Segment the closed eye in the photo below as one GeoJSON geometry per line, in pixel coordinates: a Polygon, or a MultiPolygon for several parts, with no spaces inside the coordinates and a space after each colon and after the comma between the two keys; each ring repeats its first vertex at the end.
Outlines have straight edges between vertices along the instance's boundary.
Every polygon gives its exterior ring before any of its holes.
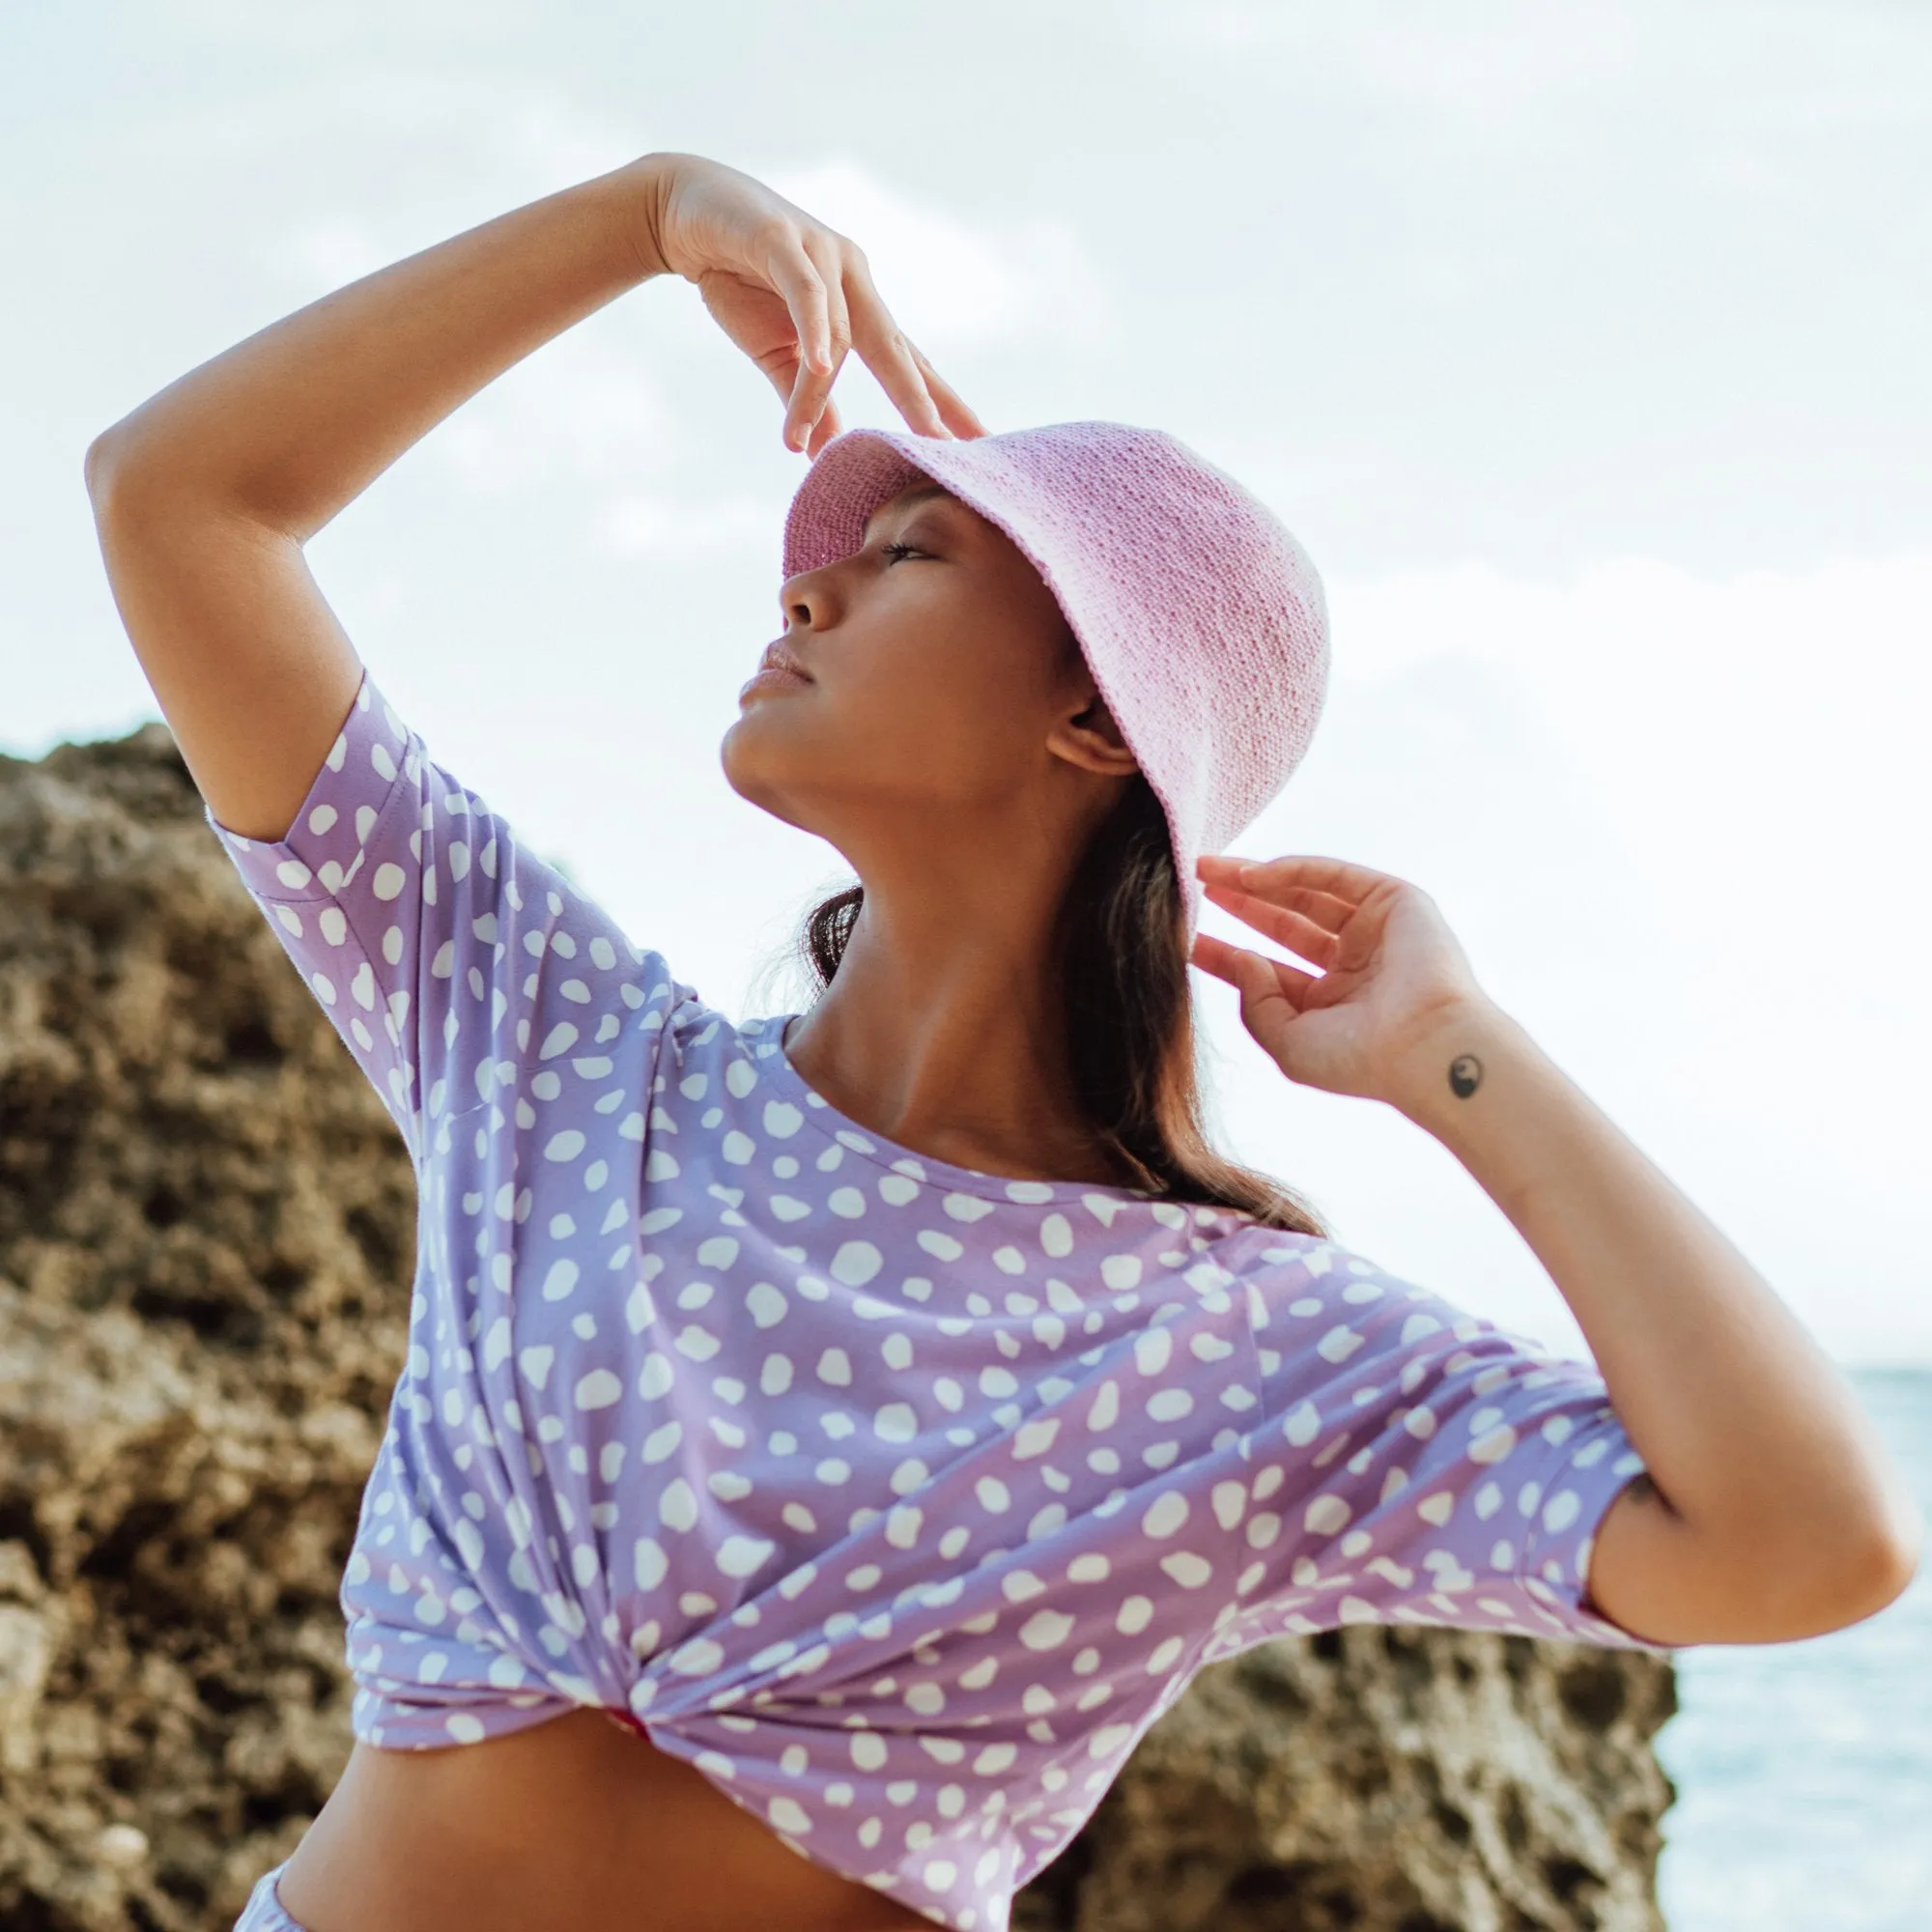
{"type": "Polygon", "coordinates": [[[895,541],[889,541],[881,546],[882,553],[891,561],[895,562],[907,555],[924,554],[914,547],[895,541]]]}

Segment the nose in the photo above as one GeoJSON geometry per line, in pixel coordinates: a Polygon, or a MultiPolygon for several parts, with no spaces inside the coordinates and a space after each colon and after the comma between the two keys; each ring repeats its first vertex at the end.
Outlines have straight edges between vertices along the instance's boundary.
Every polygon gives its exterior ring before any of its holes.
{"type": "Polygon", "coordinates": [[[825,596],[821,574],[817,572],[805,572],[786,581],[780,590],[780,601],[787,631],[803,629],[822,628],[826,618],[825,596]]]}

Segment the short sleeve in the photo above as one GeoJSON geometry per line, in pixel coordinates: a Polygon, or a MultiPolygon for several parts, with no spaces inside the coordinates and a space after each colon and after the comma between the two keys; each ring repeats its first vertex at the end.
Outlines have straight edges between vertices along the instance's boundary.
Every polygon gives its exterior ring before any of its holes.
{"type": "Polygon", "coordinates": [[[420,1169],[424,1121],[467,1112],[513,1082],[520,1065],[574,1053],[578,1070],[606,1071],[618,1022],[599,1010],[645,1005],[639,965],[661,968],[556,869],[522,846],[510,825],[430,757],[421,738],[395,713],[365,670],[352,706],[283,840],[251,840],[207,818],[289,954],[385,1104],[420,1169]]]}
{"type": "Polygon", "coordinates": [[[1249,1317],[1260,1360],[1263,1421],[1250,1433],[1253,1467],[1241,1531],[1249,1553],[1243,1637],[1367,1623],[1407,1623],[1499,1631],[1668,1654],[1605,1617],[1587,1600],[1588,1564],[1597,1527],[1617,1494],[1645,1469],[1593,1365],[1554,1355],[1531,1339],[1496,1326],[1332,1243],[1302,1236],[1277,1237],[1249,1282],[1249,1317]]]}

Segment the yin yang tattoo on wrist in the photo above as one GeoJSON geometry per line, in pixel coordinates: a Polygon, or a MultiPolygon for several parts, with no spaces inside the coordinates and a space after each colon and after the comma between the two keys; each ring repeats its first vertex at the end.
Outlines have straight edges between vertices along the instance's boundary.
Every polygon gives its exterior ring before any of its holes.
{"type": "Polygon", "coordinates": [[[1452,1060],[1448,1071],[1448,1080],[1452,1091],[1459,1098],[1467,1098],[1476,1092],[1483,1078],[1483,1068],[1480,1060],[1472,1054],[1463,1054],[1452,1060]]]}

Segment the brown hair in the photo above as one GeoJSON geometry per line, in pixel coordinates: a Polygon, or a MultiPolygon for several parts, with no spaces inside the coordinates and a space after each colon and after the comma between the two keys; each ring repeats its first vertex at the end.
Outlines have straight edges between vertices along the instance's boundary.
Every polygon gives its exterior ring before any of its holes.
{"type": "MultiPolygon", "coordinates": [[[[1270,1227],[1319,1236],[1328,1233],[1311,1208],[1289,1189],[1215,1151],[1206,1132],[1191,1008],[1183,905],[1163,809],[1146,779],[1136,771],[1080,858],[1062,906],[1056,947],[1065,1001],[1065,1030],[1075,1097],[1098,1140],[1133,1176],[1132,1183],[1167,1200],[1235,1208],[1270,1227]]],[[[864,905],[864,888],[855,884],[823,900],[806,917],[798,947],[822,992],[836,975],[864,905]]]]}

